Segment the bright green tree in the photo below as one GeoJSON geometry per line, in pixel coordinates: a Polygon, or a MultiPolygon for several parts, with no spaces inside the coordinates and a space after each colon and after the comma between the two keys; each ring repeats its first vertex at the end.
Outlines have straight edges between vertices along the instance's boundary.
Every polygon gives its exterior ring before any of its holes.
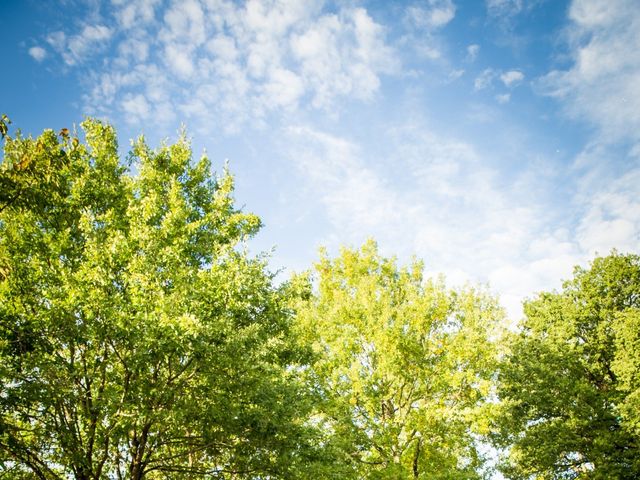
{"type": "Polygon", "coordinates": [[[441,281],[423,279],[423,265],[416,261],[407,268],[399,268],[394,260],[381,257],[371,240],[358,250],[344,249],[336,259],[330,259],[325,253],[315,268],[317,290],[297,306],[299,326],[316,353],[316,360],[308,374],[320,397],[316,421],[324,428],[326,448],[332,449],[342,470],[338,478],[379,479],[470,479],[482,477],[482,458],[478,451],[478,408],[490,394],[495,348],[492,337],[502,314],[493,299],[482,293],[471,289],[450,292],[441,281]]]}
{"type": "Polygon", "coordinates": [[[276,289],[262,259],[248,257],[241,244],[261,227],[258,217],[237,210],[232,200],[233,180],[228,172],[214,178],[207,158],[193,162],[190,146],[184,135],[175,144],[152,151],[141,138],[134,144],[126,165],[119,159],[115,133],[111,127],[91,120],[82,123],[86,144],[64,129],[58,134],[46,130],[39,138],[6,137],[0,176],[0,474],[13,478],[65,479],[220,478],[290,478],[312,463],[306,443],[310,430],[305,421],[306,396],[295,376],[305,355],[290,333],[291,317],[283,289],[276,289]]]}
{"type": "Polygon", "coordinates": [[[633,431],[640,439],[640,308],[627,308],[617,316],[614,322],[614,328],[616,332],[616,353],[612,369],[618,380],[617,388],[622,392],[624,397],[619,406],[627,428],[633,431]]]}
{"type": "Polygon", "coordinates": [[[501,368],[499,394],[501,402],[498,424],[497,444],[505,449],[506,456],[503,470],[509,479],[640,479],[640,438],[638,434],[638,391],[640,375],[639,321],[638,312],[640,305],[640,256],[622,255],[615,252],[608,256],[595,259],[589,269],[576,268],[572,280],[565,282],[562,291],[555,293],[542,293],[525,304],[525,318],[519,334],[512,336],[510,352],[501,368]]]}

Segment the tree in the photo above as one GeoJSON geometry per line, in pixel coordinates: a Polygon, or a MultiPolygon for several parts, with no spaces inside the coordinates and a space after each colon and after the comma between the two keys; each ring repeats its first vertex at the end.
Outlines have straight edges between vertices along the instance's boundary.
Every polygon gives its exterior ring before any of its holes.
{"type": "Polygon", "coordinates": [[[455,292],[447,290],[441,281],[424,280],[422,263],[414,262],[407,268],[398,268],[394,260],[381,257],[371,240],[358,250],[345,249],[333,261],[324,252],[315,269],[318,290],[297,306],[298,325],[318,356],[308,374],[320,397],[316,421],[325,429],[325,447],[333,449],[343,469],[338,478],[379,479],[469,479],[482,477],[482,459],[478,449],[478,435],[474,432],[475,414],[490,392],[495,347],[491,338],[502,315],[494,300],[478,291],[467,289],[455,292]]]}
{"type": "Polygon", "coordinates": [[[525,304],[525,318],[519,334],[512,336],[512,347],[501,368],[499,393],[501,404],[497,422],[496,444],[506,449],[507,455],[503,469],[510,479],[640,479],[640,438],[633,428],[638,419],[637,400],[639,355],[640,257],[613,252],[610,256],[595,259],[589,269],[575,268],[573,280],[566,281],[561,292],[543,293],[525,304]]]}
{"type": "Polygon", "coordinates": [[[612,369],[618,380],[618,388],[622,393],[624,397],[619,407],[627,428],[634,432],[636,436],[640,438],[640,308],[626,308],[623,312],[616,316],[614,323],[616,350],[616,354],[612,365],[612,369]]]}
{"type": "Polygon", "coordinates": [[[262,478],[293,475],[313,460],[308,443],[312,430],[306,424],[307,397],[295,375],[307,355],[291,335],[286,286],[275,288],[262,258],[250,258],[242,247],[243,241],[257,232],[261,223],[256,216],[238,211],[233,204],[233,179],[228,172],[212,178],[207,157],[193,163],[189,143],[183,134],[176,144],[151,151],[142,138],[134,143],[126,166],[119,160],[114,128],[89,119],[83,123],[86,145],[64,128],[58,135],[47,130],[38,138],[6,137],[1,171],[0,224],[0,472],[15,478],[63,479],[222,478],[262,478]]]}
{"type": "Polygon", "coordinates": [[[8,126],[11,122],[9,118],[8,118],[6,114],[2,114],[2,116],[0,116],[0,138],[4,139],[8,132],[8,126]]]}

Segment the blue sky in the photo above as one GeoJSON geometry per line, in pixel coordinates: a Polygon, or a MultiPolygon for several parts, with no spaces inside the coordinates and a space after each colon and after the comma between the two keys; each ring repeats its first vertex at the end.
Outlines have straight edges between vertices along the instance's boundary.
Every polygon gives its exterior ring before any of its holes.
{"type": "Polygon", "coordinates": [[[439,0],[393,1],[252,0],[244,3],[221,0],[128,0],[94,1],[6,0],[0,3],[0,37],[3,47],[3,72],[0,76],[0,106],[24,132],[37,134],[44,128],[70,127],[91,114],[115,124],[124,153],[130,139],[143,132],[152,145],[174,136],[182,122],[188,127],[197,156],[205,149],[219,170],[227,158],[236,177],[238,203],[261,216],[266,226],[251,247],[257,251],[276,247],[271,264],[286,271],[308,268],[322,244],[334,253],[341,244],[357,246],[370,236],[377,239],[383,252],[406,260],[414,254],[425,260],[429,273],[444,273],[452,284],[487,281],[514,318],[520,314],[520,301],[538,290],[556,288],[576,264],[584,264],[597,252],[605,254],[611,249],[640,252],[640,13],[637,0],[439,0]]]}

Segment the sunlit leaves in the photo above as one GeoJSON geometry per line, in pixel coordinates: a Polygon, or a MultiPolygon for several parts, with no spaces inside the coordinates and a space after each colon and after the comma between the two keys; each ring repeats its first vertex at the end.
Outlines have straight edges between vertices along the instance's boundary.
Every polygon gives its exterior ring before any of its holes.
{"type": "Polygon", "coordinates": [[[317,357],[309,376],[320,393],[319,417],[328,434],[329,442],[349,460],[350,474],[356,478],[477,478],[482,476],[481,461],[474,435],[473,414],[488,396],[495,348],[490,340],[501,314],[494,301],[481,292],[466,290],[456,292],[448,290],[441,281],[423,279],[421,263],[415,262],[408,268],[399,268],[394,260],[381,257],[374,242],[369,242],[359,250],[344,249],[335,260],[325,254],[316,266],[317,293],[298,306],[298,321],[305,337],[313,345],[317,357]]]}
{"type": "Polygon", "coordinates": [[[294,373],[306,355],[289,333],[291,318],[284,299],[285,289],[275,289],[263,261],[243,254],[242,241],[256,233],[261,224],[256,216],[236,210],[233,200],[233,179],[227,170],[215,177],[206,157],[194,163],[185,134],[174,144],[151,150],[141,138],[134,144],[126,166],[120,161],[114,128],[88,119],[82,126],[86,142],[81,142],[69,130],[47,131],[37,139],[7,136],[1,169],[0,224],[0,371],[0,469],[17,477],[30,472],[40,478],[187,478],[236,474],[251,478],[267,475],[291,475],[313,465],[312,429],[305,424],[307,400],[294,373]]]}

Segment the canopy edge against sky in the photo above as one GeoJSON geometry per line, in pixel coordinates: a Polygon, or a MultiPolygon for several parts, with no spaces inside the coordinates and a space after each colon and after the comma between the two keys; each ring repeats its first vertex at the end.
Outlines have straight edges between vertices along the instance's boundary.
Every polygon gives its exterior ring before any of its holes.
{"type": "Polygon", "coordinates": [[[70,127],[91,114],[115,124],[125,153],[128,140],[143,132],[153,146],[186,124],[197,156],[205,149],[219,170],[227,158],[236,177],[238,203],[260,215],[266,226],[251,246],[258,251],[276,246],[272,268],[305,269],[317,256],[317,246],[358,245],[368,237],[377,239],[383,252],[407,259],[413,254],[425,259],[429,272],[445,274],[451,283],[488,282],[514,317],[520,315],[520,300],[540,290],[558,287],[574,265],[615,248],[624,252],[640,252],[640,10],[636,1],[577,0],[573,1],[523,0],[381,2],[300,0],[231,2],[219,0],[53,1],[27,0],[0,3],[0,36],[5,54],[0,79],[0,108],[25,132],[36,134],[44,128],[70,127]]]}

